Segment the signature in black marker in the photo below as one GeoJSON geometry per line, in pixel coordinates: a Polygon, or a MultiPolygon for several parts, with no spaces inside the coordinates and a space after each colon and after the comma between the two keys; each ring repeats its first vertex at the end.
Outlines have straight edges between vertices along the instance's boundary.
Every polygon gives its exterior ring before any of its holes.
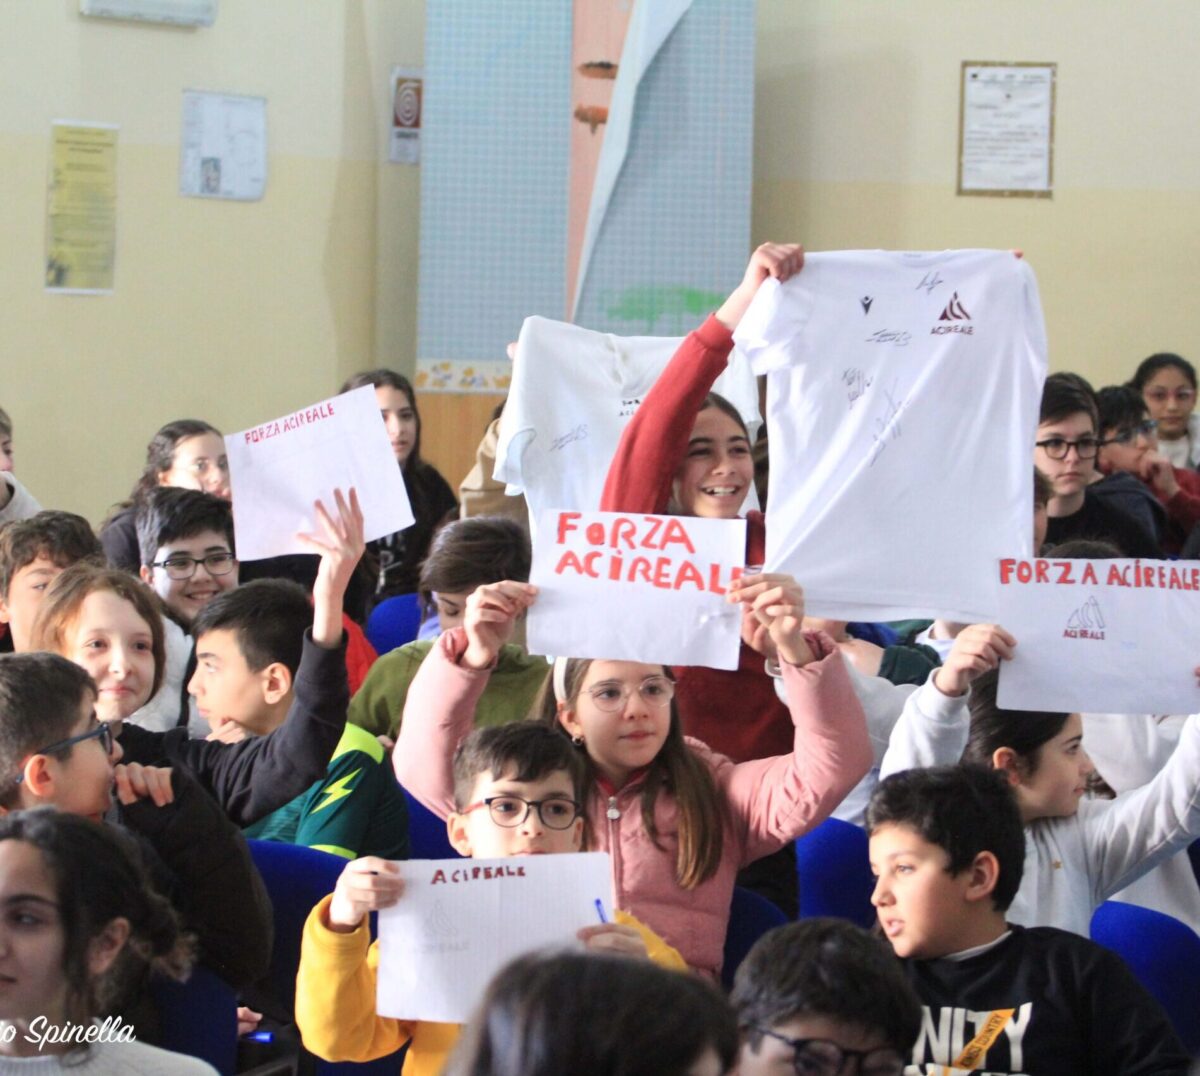
{"type": "Polygon", "coordinates": [[[550,449],[552,451],[556,451],[562,449],[568,444],[586,439],[588,435],[588,429],[586,424],[580,424],[573,429],[553,440],[550,449]]]}

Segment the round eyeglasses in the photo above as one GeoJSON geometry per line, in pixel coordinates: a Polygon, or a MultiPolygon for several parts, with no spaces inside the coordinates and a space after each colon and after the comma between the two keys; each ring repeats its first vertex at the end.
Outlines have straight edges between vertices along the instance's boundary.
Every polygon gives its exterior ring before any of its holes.
{"type": "Polygon", "coordinates": [[[1062,460],[1066,458],[1070,450],[1074,448],[1079,459],[1084,460],[1095,459],[1100,442],[1095,436],[1080,438],[1076,440],[1069,440],[1059,437],[1054,437],[1035,442],[1036,447],[1043,449],[1048,457],[1053,460],[1062,460]]]}
{"type": "Polygon", "coordinates": [[[789,1038],[762,1026],[754,1025],[752,1030],[777,1040],[792,1048],[794,1052],[792,1063],[798,1076],[838,1076],[845,1071],[846,1062],[853,1058],[857,1063],[856,1072],[863,1076],[901,1076],[907,1064],[900,1052],[889,1047],[866,1051],[846,1050],[831,1040],[804,1038],[799,1039],[789,1038]]]}
{"type": "Polygon", "coordinates": [[[549,829],[567,830],[581,814],[581,804],[571,799],[559,796],[533,801],[513,795],[499,795],[487,797],[465,807],[461,813],[466,814],[486,805],[493,822],[501,827],[512,828],[524,823],[531,809],[536,809],[541,822],[549,829]]]}
{"type": "Polygon", "coordinates": [[[1100,445],[1117,444],[1128,445],[1139,437],[1150,438],[1155,434],[1158,423],[1152,419],[1130,427],[1125,428],[1102,440],[1100,445]]]}
{"type": "Polygon", "coordinates": [[[669,704],[675,693],[675,684],[665,676],[650,676],[645,679],[634,689],[620,681],[604,681],[589,688],[584,691],[601,711],[612,713],[621,711],[635,690],[646,705],[656,708],[662,708],[669,704]]]}
{"type": "Polygon", "coordinates": [[[162,567],[170,579],[180,581],[190,579],[195,574],[196,566],[202,564],[210,576],[223,576],[232,572],[235,562],[233,554],[227,551],[212,552],[199,558],[181,554],[172,555],[162,561],[150,563],[150,567],[162,567]]]}

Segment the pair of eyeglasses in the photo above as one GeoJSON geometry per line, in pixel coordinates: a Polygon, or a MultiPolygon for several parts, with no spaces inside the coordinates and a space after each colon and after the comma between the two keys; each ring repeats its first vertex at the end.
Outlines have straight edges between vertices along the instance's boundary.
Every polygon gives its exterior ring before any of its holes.
{"type": "Polygon", "coordinates": [[[651,676],[643,680],[636,688],[632,688],[619,681],[606,681],[593,686],[585,691],[599,709],[605,712],[620,712],[636,689],[643,702],[652,707],[661,708],[669,704],[675,693],[675,684],[666,676],[651,676]]]}
{"type": "MultiPolygon", "coordinates": [[[[99,740],[102,747],[107,755],[112,755],[114,740],[111,725],[107,722],[99,722],[96,726],[83,733],[51,744],[30,752],[30,756],[35,755],[52,755],[78,744],[94,738],[99,740]]],[[[23,773],[16,776],[15,783],[20,784],[23,779],[23,773]]]]}
{"type": "Polygon", "coordinates": [[[179,554],[170,556],[163,561],[153,562],[149,566],[163,568],[170,579],[180,581],[192,578],[198,565],[203,564],[207,572],[213,576],[221,576],[229,574],[234,568],[235,558],[231,552],[223,551],[210,553],[200,558],[179,554]]]}
{"type": "Polygon", "coordinates": [[[798,1076],[838,1076],[846,1071],[847,1061],[853,1060],[857,1062],[856,1072],[861,1076],[901,1076],[907,1064],[900,1052],[892,1048],[884,1048],[868,1051],[855,1051],[842,1048],[833,1041],[822,1039],[797,1039],[789,1038],[762,1026],[754,1025],[752,1030],[781,1042],[794,1049],[793,1066],[798,1076]]]}
{"type": "Polygon", "coordinates": [[[1128,445],[1138,437],[1150,438],[1155,434],[1158,423],[1153,420],[1149,420],[1115,433],[1111,436],[1102,440],[1100,444],[1105,445],[1114,443],[1128,445]]]}
{"type": "Polygon", "coordinates": [[[501,827],[512,828],[524,823],[531,809],[535,808],[541,821],[548,829],[567,830],[581,814],[581,804],[571,799],[559,796],[533,801],[511,795],[487,797],[467,806],[461,813],[465,814],[486,806],[493,822],[501,827]]]}
{"type": "Polygon", "coordinates": [[[1081,460],[1089,460],[1095,458],[1101,442],[1095,436],[1080,438],[1072,441],[1059,437],[1049,438],[1045,440],[1035,442],[1036,447],[1042,448],[1051,460],[1064,460],[1072,448],[1076,449],[1077,457],[1081,460]]]}
{"type": "Polygon", "coordinates": [[[1169,400],[1173,398],[1176,402],[1187,405],[1194,402],[1197,394],[1194,389],[1177,389],[1174,393],[1167,390],[1152,390],[1144,393],[1144,398],[1157,404],[1164,404],[1169,400]]]}

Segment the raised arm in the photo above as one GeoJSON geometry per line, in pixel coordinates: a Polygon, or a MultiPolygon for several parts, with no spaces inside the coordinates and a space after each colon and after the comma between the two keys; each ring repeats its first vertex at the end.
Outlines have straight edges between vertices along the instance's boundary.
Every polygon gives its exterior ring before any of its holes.
{"type": "Polygon", "coordinates": [[[823,821],[869,771],[873,758],[865,717],[837,647],[827,635],[803,633],[803,591],[792,579],[748,577],[731,589],[730,598],[741,601],[769,634],[779,661],[787,702],[795,728],[793,753],[736,765],[725,759],[717,765],[716,778],[724,789],[736,829],[744,834],[742,862],[749,862],[771,852],[823,821]]]}
{"type": "Polygon", "coordinates": [[[1079,819],[1082,826],[1090,876],[1095,880],[1095,898],[1098,902],[1107,899],[1200,836],[1200,715],[1190,716],[1184,725],[1177,747],[1159,774],[1147,784],[1112,801],[1086,801],[1080,805],[1079,819]]]}
{"type": "Polygon", "coordinates": [[[511,635],[516,619],[533,600],[537,589],[528,583],[507,581],[481,586],[468,598],[463,627],[442,633],[410,684],[393,759],[397,780],[426,807],[444,819],[454,807],[452,762],[455,749],[473,727],[475,710],[503,646],[511,635]]]}
{"type": "Polygon", "coordinates": [[[732,334],[761,283],[771,275],[783,281],[803,266],[803,249],[793,245],[765,244],[754,251],[742,281],[717,312],[686,337],[625,428],[606,478],[600,510],[662,513],[670,501],[672,481],[687,454],[688,442],[700,405],[726,367],[733,344],[732,334]]]}
{"type": "Polygon", "coordinates": [[[912,768],[957,764],[966,746],[969,732],[969,716],[966,703],[970,683],[981,674],[1011,656],[1017,640],[998,625],[970,625],[960,632],[943,666],[935,670],[921,687],[909,697],[892,733],[880,767],[880,778],[912,768]]]}

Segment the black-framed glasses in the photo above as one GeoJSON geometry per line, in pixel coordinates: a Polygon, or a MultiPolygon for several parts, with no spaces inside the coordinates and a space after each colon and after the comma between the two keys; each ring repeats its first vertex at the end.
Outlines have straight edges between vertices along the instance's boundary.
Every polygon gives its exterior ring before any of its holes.
{"type": "Polygon", "coordinates": [[[601,711],[613,713],[622,710],[635,689],[644,702],[651,707],[660,708],[668,705],[675,694],[675,685],[667,676],[656,675],[647,677],[634,689],[619,681],[604,681],[584,691],[601,711]]]}
{"type": "Polygon", "coordinates": [[[778,1040],[794,1050],[793,1063],[795,1071],[800,1076],[838,1076],[846,1071],[847,1060],[856,1060],[856,1072],[861,1076],[901,1076],[907,1066],[904,1057],[898,1050],[888,1047],[867,1051],[846,1050],[831,1040],[810,1038],[791,1039],[763,1026],[753,1025],[753,1031],[778,1040]]]}
{"type": "Polygon", "coordinates": [[[1035,442],[1036,447],[1043,449],[1051,460],[1062,460],[1066,458],[1071,448],[1075,449],[1079,460],[1090,460],[1096,457],[1100,443],[1098,438],[1092,436],[1080,438],[1076,440],[1069,440],[1059,437],[1054,437],[1035,442]]]}
{"type": "Polygon", "coordinates": [[[501,827],[512,828],[520,825],[527,819],[530,809],[536,809],[541,822],[549,829],[566,830],[579,818],[582,808],[578,802],[566,797],[558,796],[532,801],[513,795],[498,795],[488,797],[467,806],[462,813],[469,813],[481,807],[487,806],[492,821],[501,827]]]}
{"type": "Polygon", "coordinates": [[[1099,444],[1106,445],[1115,443],[1124,445],[1128,445],[1138,437],[1150,438],[1155,434],[1158,422],[1154,420],[1148,420],[1130,427],[1125,428],[1102,440],[1099,444]]]}
{"type": "Polygon", "coordinates": [[[235,559],[232,553],[228,551],[211,552],[199,558],[183,554],[174,554],[159,562],[151,562],[150,567],[163,567],[169,579],[181,581],[193,578],[197,565],[203,564],[207,572],[213,576],[221,576],[231,573],[234,567],[235,559]]]}
{"type": "MultiPolygon", "coordinates": [[[[51,744],[30,752],[30,757],[37,755],[51,755],[93,738],[99,739],[101,745],[105,751],[106,755],[112,755],[114,740],[111,725],[107,722],[98,722],[96,726],[83,733],[51,744]]],[[[23,772],[15,777],[15,783],[19,784],[23,779],[23,772]]]]}

